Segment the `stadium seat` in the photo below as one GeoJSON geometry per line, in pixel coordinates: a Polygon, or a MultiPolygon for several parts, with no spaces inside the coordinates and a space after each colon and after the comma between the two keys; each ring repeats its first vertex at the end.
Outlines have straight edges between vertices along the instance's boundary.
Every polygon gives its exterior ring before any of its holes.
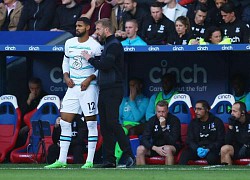
{"type": "Polygon", "coordinates": [[[195,118],[195,114],[194,109],[192,106],[191,100],[189,95],[187,94],[175,94],[171,99],[169,103],[169,112],[174,115],[178,117],[180,120],[181,124],[189,124],[191,120],[195,118]]]}
{"type": "Polygon", "coordinates": [[[12,151],[10,158],[11,162],[16,163],[34,163],[32,162],[38,163],[45,162],[48,147],[53,143],[51,137],[54,125],[56,120],[59,116],[60,100],[58,96],[52,95],[47,95],[42,98],[37,108],[32,111],[28,113],[24,116],[24,121],[30,129],[27,140],[25,145],[12,151]]]}
{"type": "Polygon", "coordinates": [[[228,94],[221,94],[217,95],[211,107],[211,108],[210,112],[221,119],[224,123],[225,124],[229,123],[228,122],[228,118],[231,116],[230,111],[232,107],[233,103],[234,105],[235,100],[233,96],[234,95],[228,94]]]}
{"type": "MultiPolygon", "coordinates": [[[[181,136],[182,142],[184,145],[186,141],[188,124],[189,124],[191,120],[195,118],[195,114],[194,109],[192,106],[191,100],[189,95],[187,94],[175,94],[171,99],[169,105],[169,112],[179,118],[181,123],[181,136]]],[[[155,157],[146,157],[145,162],[146,160],[146,164],[163,165],[165,164],[165,157],[157,156],[155,157]]],[[[180,153],[177,153],[179,154],[175,156],[175,162],[178,163],[180,157],[180,153]]]]}
{"type": "Polygon", "coordinates": [[[14,148],[18,135],[21,124],[21,112],[18,106],[16,97],[12,95],[2,95],[0,98],[0,162],[3,162],[10,151],[14,148]]]}

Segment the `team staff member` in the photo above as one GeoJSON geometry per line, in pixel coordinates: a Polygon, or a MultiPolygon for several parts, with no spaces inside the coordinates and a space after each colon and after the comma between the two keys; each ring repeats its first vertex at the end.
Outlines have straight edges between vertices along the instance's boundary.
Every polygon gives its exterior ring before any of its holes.
{"type": "Polygon", "coordinates": [[[44,167],[47,168],[60,168],[68,166],[66,163],[68,151],[70,145],[72,133],[72,128],[71,124],[75,116],[83,112],[85,119],[87,123],[88,131],[88,154],[86,162],[81,168],[92,168],[94,155],[98,137],[96,114],[98,114],[97,104],[98,100],[98,94],[99,90],[97,84],[95,80],[96,76],[94,73],[96,73],[94,67],[89,64],[80,53],[87,52],[91,54],[91,56],[100,56],[102,47],[96,40],[89,36],[90,24],[91,23],[89,19],[85,17],[82,17],[77,20],[76,25],[76,37],[70,39],[66,41],[65,46],[65,55],[63,61],[62,67],[63,71],[64,79],[68,87],[67,91],[63,99],[61,111],[61,117],[60,124],[61,128],[60,145],[60,153],[58,161],[52,164],[44,167]]]}
{"type": "Polygon", "coordinates": [[[181,146],[181,128],[180,121],[177,117],[173,115],[168,112],[168,103],[164,100],[162,100],[157,103],[156,108],[156,115],[151,118],[146,124],[141,140],[141,145],[137,148],[137,152],[136,161],[137,165],[145,165],[145,155],[157,155],[164,156],[166,165],[174,165],[174,155],[180,150],[181,146]]]}
{"type": "Polygon", "coordinates": [[[96,21],[96,34],[99,40],[100,41],[105,43],[100,60],[91,57],[89,53],[83,52],[82,54],[89,63],[99,70],[98,78],[98,82],[100,90],[99,97],[98,106],[100,118],[101,132],[103,137],[105,154],[106,154],[106,161],[102,167],[105,168],[112,168],[116,167],[116,159],[114,155],[115,144],[117,140],[122,150],[126,160],[126,167],[131,167],[134,163],[134,156],[133,156],[129,140],[125,134],[119,122],[119,107],[122,101],[124,88],[123,85],[123,79],[124,57],[124,51],[121,43],[117,40],[113,34],[113,28],[110,20],[106,18],[96,21]]]}
{"type": "Polygon", "coordinates": [[[221,146],[224,144],[224,138],[225,134],[224,125],[221,119],[216,117],[209,112],[210,108],[208,102],[203,100],[196,101],[195,109],[196,119],[190,122],[188,129],[187,144],[189,148],[185,149],[181,155],[179,164],[183,165],[188,164],[188,160],[196,160],[201,158],[205,158],[209,165],[217,164],[219,160],[219,154],[221,146]]]}
{"type": "Polygon", "coordinates": [[[231,43],[234,44],[245,43],[249,43],[249,34],[250,28],[249,30],[249,25],[245,23],[236,17],[235,12],[235,7],[232,1],[227,3],[223,4],[220,9],[221,11],[222,19],[223,19],[225,23],[221,25],[221,29],[223,30],[224,35],[229,37],[231,39],[231,43]]]}
{"type": "Polygon", "coordinates": [[[225,140],[226,144],[226,145],[222,146],[221,151],[221,163],[224,164],[232,165],[232,159],[246,158],[250,158],[250,115],[246,113],[246,105],[242,102],[235,102],[233,106],[232,107],[231,118],[229,118],[229,125],[225,140]]]}

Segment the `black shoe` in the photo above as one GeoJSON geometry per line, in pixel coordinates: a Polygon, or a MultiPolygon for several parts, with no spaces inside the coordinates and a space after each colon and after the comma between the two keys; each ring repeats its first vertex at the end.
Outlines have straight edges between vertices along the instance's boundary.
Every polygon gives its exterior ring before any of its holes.
{"type": "Polygon", "coordinates": [[[125,162],[125,164],[126,168],[130,168],[135,165],[135,159],[131,157],[128,157],[125,162]]]}
{"type": "Polygon", "coordinates": [[[100,168],[116,168],[116,164],[115,163],[107,162],[103,164],[100,168]]]}

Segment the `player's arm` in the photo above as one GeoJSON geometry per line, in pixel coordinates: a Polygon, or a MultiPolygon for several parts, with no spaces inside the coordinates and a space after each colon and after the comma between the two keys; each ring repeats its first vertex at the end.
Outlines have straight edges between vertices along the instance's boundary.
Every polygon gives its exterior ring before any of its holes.
{"type": "Polygon", "coordinates": [[[91,82],[91,81],[96,79],[96,74],[94,73],[92,74],[81,83],[81,91],[83,91],[87,89],[91,82]]]}
{"type": "Polygon", "coordinates": [[[71,88],[75,85],[72,79],[70,79],[69,73],[70,69],[69,60],[69,56],[68,58],[65,54],[64,57],[62,65],[63,75],[65,82],[69,88],[71,88]]]}

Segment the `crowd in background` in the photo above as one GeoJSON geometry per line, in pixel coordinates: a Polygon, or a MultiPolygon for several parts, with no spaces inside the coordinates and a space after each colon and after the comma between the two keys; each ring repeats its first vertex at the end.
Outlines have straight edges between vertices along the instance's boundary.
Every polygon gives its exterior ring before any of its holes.
{"type": "Polygon", "coordinates": [[[95,22],[100,19],[105,18],[110,18],[113,26],[116,37],[123,41],[123,45],[176,45],[199,44],[226,44],[249,43],[250,4],[248,0],[242,0],[238,1],[234,0],[150,0],[148,1],[142,0],[46,0],[0,0],[0,31],[66,31],[75,36],[75,24],[78,18],[82,16],[87,17],[91,20],[91,28],[90,33],[94,38],[95,34],[95,22]]]}

